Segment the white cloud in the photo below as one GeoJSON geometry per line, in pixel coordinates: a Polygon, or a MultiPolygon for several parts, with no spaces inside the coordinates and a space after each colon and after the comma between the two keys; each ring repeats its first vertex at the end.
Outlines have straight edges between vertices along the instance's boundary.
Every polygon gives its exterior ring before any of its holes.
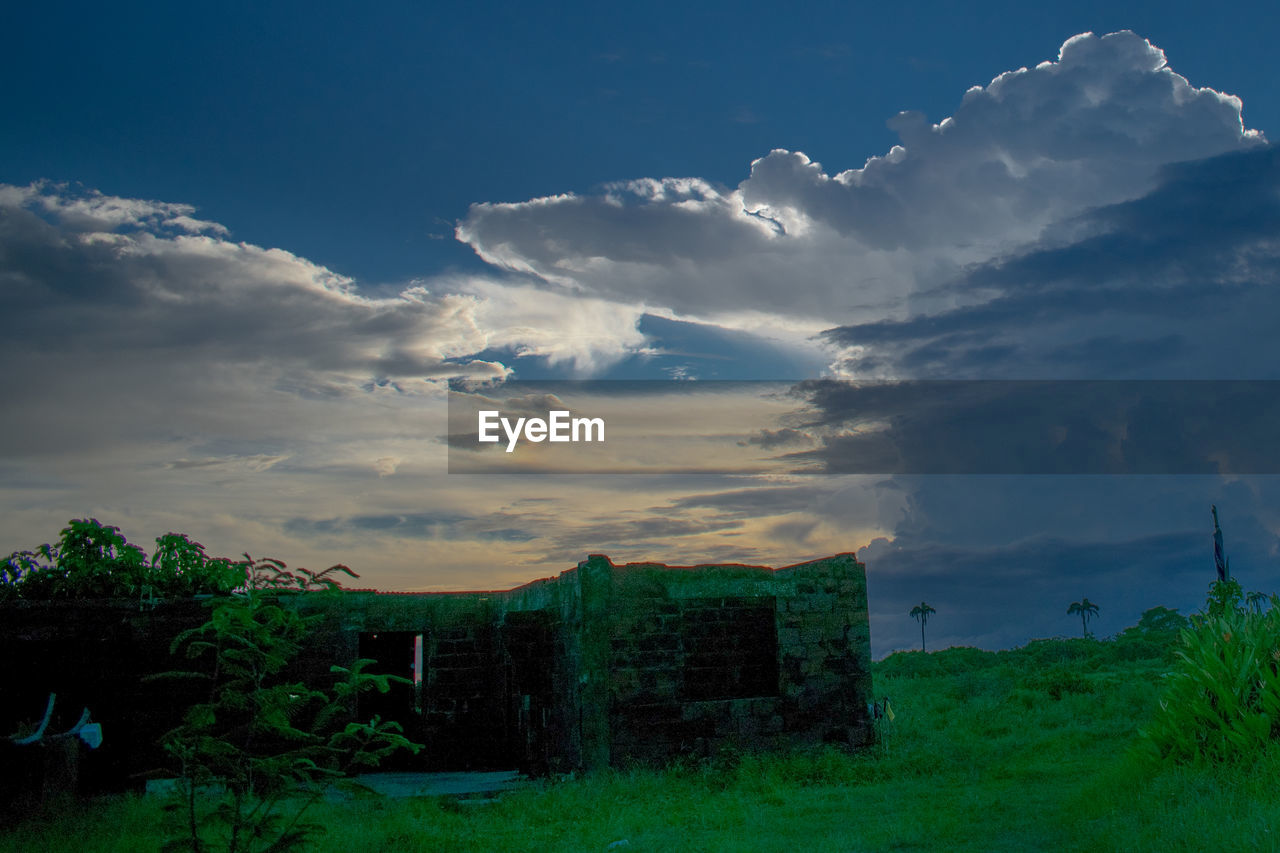
{"type": "MultiPolygon", "coordinates": [[[[288,252],[228,241],[223,226],[193,220],[191,207],[117,198],[95,193],[68,197],[64,187],[39,184],[24,188],[7,187],[1,195],[0,243],[7,255],[0,301],[7,316],[21,327],[58,330],[57,357],[94,353],[89,369],[101,369],[112,361],[140,357],[171,365],[187,363],[215,370],[219,365],[268,363],[300,378],[373,376],[423,379],[464,374],[491,376],[503,373],[500,365],[479,362],[465,367],[445,360],[483,350],[486,336],[473,320],[477,299],[459,294],[434,295],[419,287],[410,287],[390,298],[370,299],[361,295],[354,281],[288,252]]],[[[1,346],[29,352],[28,343],[12,336],[1,346]]]]}
{"type": "Polygon", "coordinates": [[[456,235],[492,264],[533,276],[547,287],[623,302],[661,306],[676,314],[729,321],[728,315],[754,311],[846,322],[860,322],[953,304],[959,296],[922,294],[959,274],[966,265],[989,260],[1037,238],[1046,226],[1095,206],[1130,199],[1152,189],[1159,168],[1172,162],[1206,157],[1263,143],[1259,133],[1243,129],[1240,99],[1191,84],[1168,68],[1162,51],[1130,32],[1077,36],[1064,43],[1057,59],[999,75],[984,87],[971,87],[953,115],[933,125],[919,113],[903,112],[890,122],[902,143],[858,168],[832,174],[801,152],[776,150],[752,163],[750,175],[736,188],[717,187],[698,179],[644,179],[609,185],[594,195],[561,195],[514,203],[474,205],[456,235]]]}
{"type": "Polygon", "coordinates": [[[190,215],[196,210],[192,205],[108,196],[97,190],[73,191],[67,184],[42,181],[25,187],[6,187],[0,203],[6,206],[31,205],[51,215],[64,227],[90,232],[115,230],[123,227],[142,229],[174,229],[188,233],[210,233],[225,237],[230,233],[222,224],[196,219],[190,215]]]}
{"type": "Polygon", "coordinates": [[[590,374],[630,353],[643,349],[645,339],[636,326],[645,309],[643,305],[628,304],[564,292],[549,292],[526,284],[497,282],[489,279],[476,278],[449,282],[446,286],[479,298],[474,313],[475,322],[483,329],[487,347],[510,348],[519,356],[542,356],[552,365],[562,365],[579,374],[590,374]]]}

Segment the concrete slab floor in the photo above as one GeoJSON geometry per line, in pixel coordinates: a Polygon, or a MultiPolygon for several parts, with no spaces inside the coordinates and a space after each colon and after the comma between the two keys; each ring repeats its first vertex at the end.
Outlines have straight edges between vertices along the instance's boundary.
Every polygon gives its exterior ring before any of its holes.
{"type": "Polygon", "coordinates": [[[521,776],[516,770],[484,772],[391,772],[362,774],[353,778],[356,783],[378,794],[392,798],[448,796],[458,797],[499,793],[528,785],[529,780],[521,776]]]}
{"type": "MultiPolygon", "coordinates": [[[[483,772],[386,772],[361,774],[351,778],[347,784],[331,787],[325,798],[331,802],[350,799],[363,789],[373,794],[391,798],[424,797],[440,796],[470,799],[489,797],[530,784],[530,780],[521,776],[516,770],[483,772]],[[354,792],[350,783],[356,783],[354,792]]],[[[146,782],[147,795],[167,795],[174,792],[178,779],[154,779],[146,782]]]]}

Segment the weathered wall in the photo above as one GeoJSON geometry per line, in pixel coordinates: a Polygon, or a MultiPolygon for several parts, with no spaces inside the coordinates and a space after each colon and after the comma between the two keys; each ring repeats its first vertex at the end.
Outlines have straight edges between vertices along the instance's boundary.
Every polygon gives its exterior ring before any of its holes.
{"type": "Polygon", "coordinates": [[[699,566],[685,569],[643,563],[613,567],[613,592],[610,610],[610,763],[659,759],[683,752],[708,750],[725,743],[754,746],[791,741],[833,741],[856,745],[868,742],[872,733],[864,709],[871,692],[869,637],[864,567],[848,554],[777,570],[743,566],[699,566]]]}
{"type": "MultiPolygon", "coordinates": [[[[308,681],[325,684],[332,664],[348,666],[367,649],[378,649],[379,670],[411,677],[413,638],[421,634],[425,662],[421,688],[361,700],[360,715],[375,713],[404,723],[408,735],[428,746],[411,765],[425,769],[483,769],[519,767],[531,773],[601,767],[709,752],[721,745],[766,746],[777,743],[831,741],[854,745],[869,742],[870,652],[864,567],[848,554],[779,569],[747,566],[616,565],[596,554],[560,576],[499,592],[398,594],[353,591],[336,596],[298,594],[281,599],[318,622],[296,672],[308,681]]],[[[34,716],[49,690],[65,692],[76,711],[87,703],[102,723],[114,772],[124,775],[158,766],[155,738],[174,723],[188,697],[157,693],[142,675],[174,667],[166,652],[172,636],[203,621],[205,610],[191,603],[162,604],[152,611],[102,603],[6,606],[0,614],[0,639],[13,654],[0,667],[0,711],[34,716]]]]}

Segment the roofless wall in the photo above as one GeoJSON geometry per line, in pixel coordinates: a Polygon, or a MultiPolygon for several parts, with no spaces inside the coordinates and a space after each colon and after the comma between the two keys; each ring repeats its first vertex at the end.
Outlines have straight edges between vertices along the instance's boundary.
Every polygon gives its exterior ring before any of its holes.
{"type": "MultiPolygon", "coordinates": [[[[358,714],[400,721],[409,736],[427,746],[417,757],[401,757],[404,768],[449,770],[514,768],[537,774],[663,760],[677,755],[707,753],[727,743],[750,747],[826,741],[858,746],[870,741],[870,647],[864,566],[848,553],[778,569],[736,565],[677,567],[651,563],[616,564],[596,554],[563,574],[505,591],[453,593],[386,593],[350,591],[337,596],[298,594],[281,598],[301,612],[319,617],[298,671],[304,679],[325,679],[332,664],[348,665],[360,656],[378,659],[376,670],[402,675],[414,683],[384,695],[361,697],[358,714]]],[[[40,706],[57,681],[104,724],[104,749],[117,738],[117,775],[151,769],[137,762],[158,758],[152,746],[169,714],[157,712],[154,691],[138,684],[144,669],[162,671],[171,636],[201,621],[204,611],[188,603],[162,604],[152,611],[98,602],[8,604],[0,624],[10,662],[0,669],[6,716],[20,703],[40,706]]]]}

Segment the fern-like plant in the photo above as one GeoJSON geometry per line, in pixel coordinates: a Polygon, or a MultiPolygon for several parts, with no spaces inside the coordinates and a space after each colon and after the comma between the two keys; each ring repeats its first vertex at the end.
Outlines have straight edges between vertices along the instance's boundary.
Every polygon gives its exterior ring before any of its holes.
{"type": "MultiPolygon", "coordinates": [[[[193,671],[165,673],[161,678],[193,678],[208,682],[207,700],[188,709],[182,725],[164,738],[164,748],[175,760],[180,773],[178,800],[169,807],[182,827],[165,848],[202,853],[216,849],[234,853],[275,853],[302,847],[313,829],[302,819],[329,786],[354,769],[376,767],[382,758],[397,750],[421,748],[404,737],[398,724],[377,719],[361,722],[348,720],[357,692],[373,689],[386,693],[391,681],[408,682],[397,676],[371,674],[364,669],[375,662],[361,659],[350,668],[331,667],[338,680],[327,690],[289,678],[288,667],[308,643],[309,620],[278,603],[279,591],[253,587],[215,604],[208,622],[175,638],[173,651],[204,667],[193,671]]],[[[273,568],[285,569],[277,561],[250,562],[270,580],[273,568]]]]}

